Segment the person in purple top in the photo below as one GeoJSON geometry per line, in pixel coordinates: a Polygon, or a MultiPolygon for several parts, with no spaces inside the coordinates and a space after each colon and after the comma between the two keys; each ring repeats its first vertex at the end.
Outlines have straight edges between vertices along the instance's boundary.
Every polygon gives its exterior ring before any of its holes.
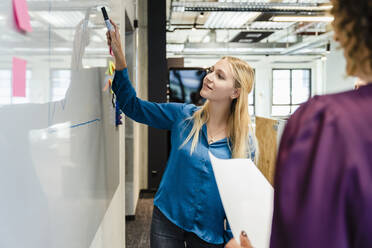
{"type": "MultiPolygon", "coordinates": [[[[372,0],[332,0],[333,7],[335,39],[340,43],[347,61],[347,75],[355,76],[365,83],[356,90],[332,95],[317,96],[301,106],[289,120],[283,134],[278,155],[275,180],[274,212],[270,248],[368,248],[372,247],[372,20],[372,0]]],[[[245,243],[241,247],[252,247],[247,237],[240,236],[245,243]]],[[[236,244],[230,247],[240,247],[236,244]]]]}

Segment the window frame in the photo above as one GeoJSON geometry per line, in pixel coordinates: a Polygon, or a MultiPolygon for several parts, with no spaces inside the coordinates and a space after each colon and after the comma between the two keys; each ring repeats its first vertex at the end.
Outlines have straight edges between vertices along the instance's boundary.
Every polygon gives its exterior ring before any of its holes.
{"type": "Polygon", "coordinates": [[[1,87],[0,89],[2,90],[6,89],[9,90],[9,102],[5,104],[0,103],[0,107],[2,105],[6,105],[21,104],[30,103],[30,85],[32,78],[32,69],[28,68],[26,68],[26,76],[25,78],[26,82],[25,88],[26,96],[24,97],[17,97],[13,96],[13,69],[11,68],[3,68],[1,69],[0,70],[2,72],[7,72],[8,75],[9,73],[9,77],[3,79],[9,80],[8,81],[9,87],[1,87]],[[19,102],[18,98],[19,99],[21,100],[19,102]]]}
{"type": "Polygon", "coordinates": [[[296,106],[300,107],[299,106],[304,103],[295,104],[292,102],[293,98],[292,89],[293,89],[292,84],[293,83],[292,76],[292,71],[298,70],[309,71],[309,96],[308,98],[305,102],[309,100],[312,96],[312,68],[272,68],[272,85],[271,83],[272,90],[271,105],[270,112],[272,117],[286,118],[287,117],[291,116],[295,111],[292,112],[292,107],[296,106]],[[289,104],[274,104],[274,91],[273,93],[274,85],[274,71],[278,71],[280,70],[284,70],[289,71],[290,77],[290,93],[289,91],[290,96],[290,100],[289,104]],[[289,106],[290,110],[290,111],[289,115],[272,115],[272,112],[273,106],[289,106]]]}
{"type": "Polygon", "coordinates": [[[253,107],[253,113],[249,113],[251,117],[252,116],[255,116],[256,110],[256,103],[255,105],[256,101],[255,102],[256,95],[255,97],[256,93],[255,87],[256,85],[255,86],[256,82],[256,79],[254,79],[252,91],[253,103],[251,104],[249,104],[249,99],[248,102],[248,107],[253,107]]]}
{"type": "Polygon", "coordinates": [[[55,96],[53,93],[53,89],[55,89],[54,85],[53,85],[55,78],[53,74],[53,73],[61,71],[69,71],[69,85],[67,89],[66,88],[65,97],[66,95],[66,94],[71,85],[71,83],[72,77],[71,79],[72,69],[70,68],[65,68],[59,67],[57,68],[51,68],[49,71],[50,75],[49,82],[49,95],[48,97],[50,102],[56,101],[60,101],[65,99],[64,98],[56,100],[52,98],[56,97],[55,96]]]}
{"type": "Polygon", "coordinates": [[[255,116],[256,110],[256,70],[257,69],[253,68],[254,74],[254,78],[252,90],[253,102],[252,104],[249,104],[249,98],[248,101],[248,108],[252,106],[253,108],[253,113],[249,113],[250,116],[255,116]]]}

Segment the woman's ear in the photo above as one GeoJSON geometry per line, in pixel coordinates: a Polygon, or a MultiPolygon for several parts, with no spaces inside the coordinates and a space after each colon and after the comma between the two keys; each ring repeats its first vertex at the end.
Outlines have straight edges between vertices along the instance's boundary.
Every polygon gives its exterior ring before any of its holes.
{"type": "Polygon", "coordinates": [[[241,89],[239,88],[235,88],[233,93],[231,97],[231,99],[235,99],[239,97],[240,95],[240,93],[241,89]]]}

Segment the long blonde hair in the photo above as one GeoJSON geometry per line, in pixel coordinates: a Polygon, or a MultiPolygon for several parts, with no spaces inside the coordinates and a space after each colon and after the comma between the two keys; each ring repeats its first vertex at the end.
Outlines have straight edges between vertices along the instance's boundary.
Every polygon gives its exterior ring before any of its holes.
{"type": "MultiPolygon", "coordinates": [[[[227,135],[231,142],[230,149],[232,154],[232,158],[247,158],[247,141],[249,132],[252,130],[250,117],[248,111],[248,95],[251,91],[253,87],[254,77],[254,71],[247,62],[235,57],[226,56],[221,59],[226,59],[230,65],[233,73],[234,83],[234,87],[240,89],[240,94],[238,98],[234,99],[231,105],[231,112],[228,119],[227,131],[227,135]]],[[[209,101],[208,101],[188,119],[193,120],[193,126],[188,136],[181,146],[181,147],[188,143],[191,138],[193,138],[191,146],[191,155],[194,151],[198,141],[201,128],[209,119],[210,114],[209,111],[209,101]]]]}

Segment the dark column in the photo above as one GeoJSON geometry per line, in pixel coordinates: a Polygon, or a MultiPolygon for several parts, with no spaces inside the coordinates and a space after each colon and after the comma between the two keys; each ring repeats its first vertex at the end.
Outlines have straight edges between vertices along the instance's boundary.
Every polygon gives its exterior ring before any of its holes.
{"type": "MultiPolygon", "coordinates": [[[[166,0],[148,0],[148,100],[154,102],[166,102],[167,67],[166,60],[166,0]]],[[[149,167],[148,172],[148,185],[149,189],[157,189],[166,165],[167,157],[167,148],[168,144],[167,137],[167,131],[155,129],[149,126],[148,159],[148,163],[149,167]]]]}

